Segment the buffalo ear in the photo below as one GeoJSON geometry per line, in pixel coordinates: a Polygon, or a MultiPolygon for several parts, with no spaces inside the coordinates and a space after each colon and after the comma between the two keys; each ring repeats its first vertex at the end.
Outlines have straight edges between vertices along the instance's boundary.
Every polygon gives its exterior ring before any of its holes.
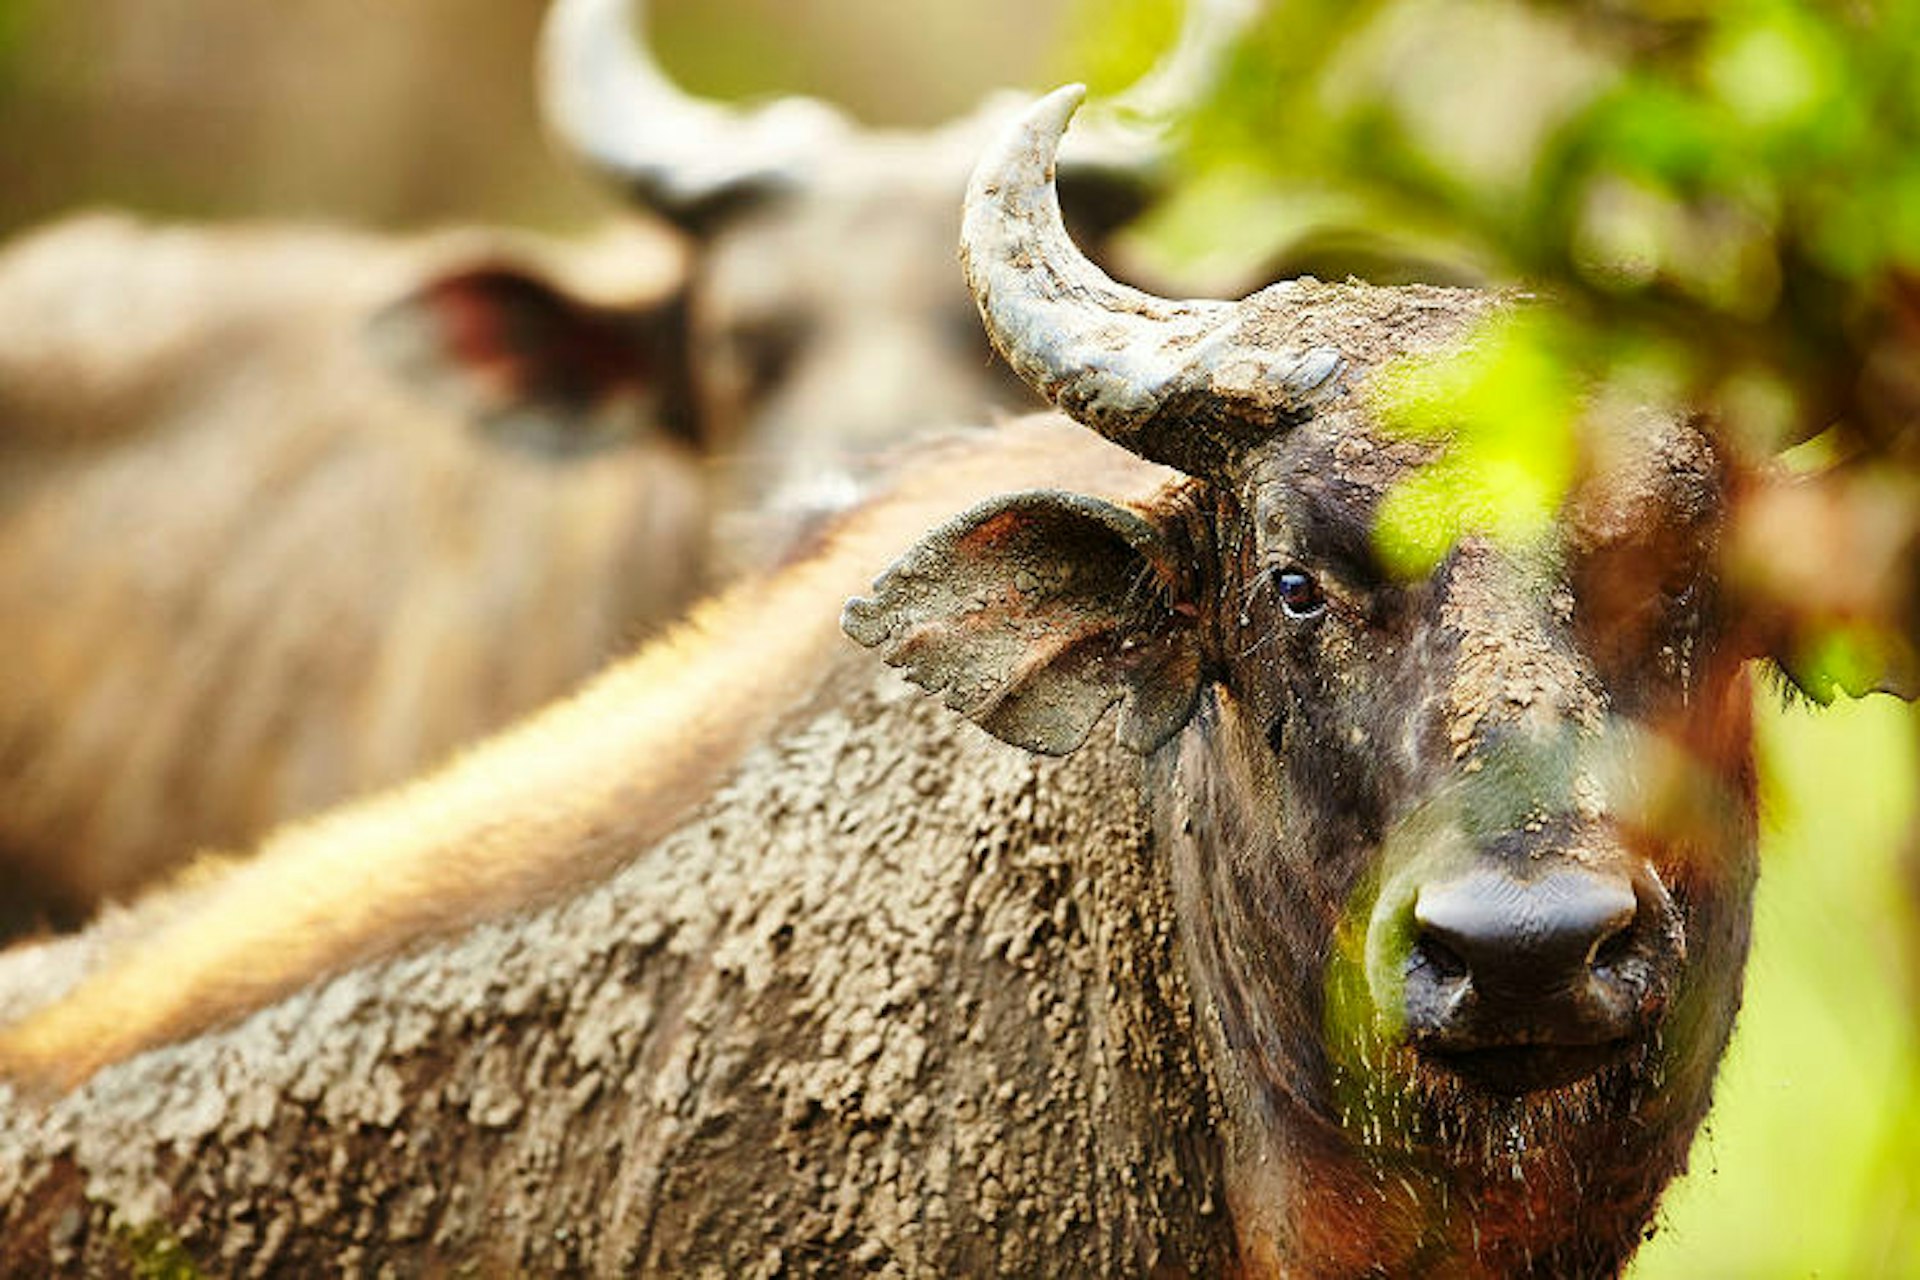
{"type": "Polygon", "coordinates": [[[1883,692],[1908,702],[1920,702],[1920,655],[1898,631],[1861,626],[1850,629],[1836,627],[1822,633],[1811,627],[1812,640],[1789,635],[1773,646],[1768,656],[1783,678],[1809,700],[1822,706],[1831,705],[1841,693],[1852,699],[1883,692]]]}
{"type": "Polygon", "coordinates": [[[602,306],[581,301],[537,274],[510,264],[486,262],[456,268],[431,278],[376,313],[364,335],[374,356],[395,379],[472,423],[481,432],[504,445],[546,455],[578,455],[628,443],[650,430],[694,444],[693,417],[687,390],[684,304],[678,296],[629,306],[602,306]]]}
{"type": "Polygon", "coordinates": [[[1170,738],[1190,717],[1201,686],[1202,649],[1196,615],[1173,538],[1137,513],[1092,498],[1049,490],[996,498],[935,529],[876,580],[873,597],[850,600],[842,614],[845,632],[996,737],[1033,752],[1063,756],[1080,746],[1109,706],[1124,701],[1119,739],[1134,751],[1149,753],[1170,738]]]}

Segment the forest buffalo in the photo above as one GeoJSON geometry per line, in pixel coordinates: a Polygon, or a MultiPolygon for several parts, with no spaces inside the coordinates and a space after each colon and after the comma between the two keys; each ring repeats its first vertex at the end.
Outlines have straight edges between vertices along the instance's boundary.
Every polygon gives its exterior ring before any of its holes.
{"type": "Polygon", "coordinates": [[[1549,538],[1521,545],[1470,534],[1425,578],[1387,573],[1369,533],[1378,502],[1438,447],[1385,433],[1370,406],[1382,365],[1448,353],[1509,300],[1456,290],[1288,282],[1236,303],[1170,302],[1114,284],[1073,249],[1047,177],[1079,90],[1051,94],[988,152],[969,191],[962,254],[990,334],[1012,365],[1089,432],[1049,417],[944,445],[844,519],[812,554],[701,609],[686,629],[433,777],[270,838],[258,857],[61,942],[1,958],[0,1265],[12,1275],[176,1261],[246,1275],[301,1268],[708,1273],[1606,1276],[1621,1269],[1690,1145],[1738,1004],[1754,868],[1754,796],[1742,644],[1717,607],[1713,559],[1731,476],[1704,432],[1667,414],[1629,415],[1592,459],[1549,538]],[[836,634],[835,602],[844,628],[959,714],[926,699],[836,634]]]}

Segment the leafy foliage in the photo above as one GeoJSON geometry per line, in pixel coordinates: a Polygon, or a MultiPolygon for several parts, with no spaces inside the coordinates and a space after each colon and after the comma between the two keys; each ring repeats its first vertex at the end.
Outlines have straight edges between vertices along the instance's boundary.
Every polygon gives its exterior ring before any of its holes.
{"type": "Polygon", "coordinates": [[[1388,427],[1419,438],[1453,438],[1446,453],[1387,497],[1376,537],[1389,567],[1408,576],[1429,573],[1464,532],[1478,528],[1515,543],[1531,542],[1548,530],[1571,481],[1575,464],[1574,433],[1581,400],[1561,353],[1567,338],[1562,326],[1547,313],[1532,311],[1502,317],[1484,329],[1479,342],[1459,358],[1389,368],[1373,385],[1379,414],[1388,427]]]}
{"type": "Polygon", "coordinates": [[[1418,570],[1466,527],[1525,535],[1573,476],[1580,399],[1603,404],[1612,389],[1703,407],[1750,470],[1770,471],[1781,453],[1815,439],[1830,465],[1796,480],[1811,498],[1759,504],[1737,521],[1728,564],[1797,683],[1819,699],[1875,687],[1920,692],[1920,91],[1920,3],[1908,0],[1832,5],[1803,0],[1607,0],[1589,3],[1286,0],[1243,36],[1210,98],[1187,124],[1188,193],[1160,215],[1162,245],[1224,244],[1265,277],[1298,273],[1519,282],[1552,298],[1555,318],[1488,333],[1465,372],[1396,378],[1411,429],[1452,433],[1450,458],[1387,509],[1380,532],[1390,560],[1418,570]],[[1772,562],[1804,560],[1818,549],[1820,573],[1771,574],[1772,562]]]}

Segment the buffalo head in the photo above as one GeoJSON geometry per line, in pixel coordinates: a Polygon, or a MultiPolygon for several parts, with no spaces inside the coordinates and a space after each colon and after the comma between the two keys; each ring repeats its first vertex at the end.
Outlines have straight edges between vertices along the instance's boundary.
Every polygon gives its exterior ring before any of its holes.
{"type": "MultiPolygon", "coordinates": [[[[975,157],[1024,100],[991,94],[973,112],[936,128],[898,132],[862,126],[825,102],[793,96],[749,107],[702,100],[679,89],[632,33],[646,22],[638,0],[556,0],[545,27],[541,68],[542,106],[554,132],[567,148],[636,203],[669,219],[689,235],[688,346],[702,435],[726,462],[726,486],[759,510],[805,515],[847,502],[875,459],[918,430],[978,422],[991,409],[1031,406],[1031,394],[988,351],[970,300],[950,268],[957,203],[975,157]]],[[[1130,106],[1062,160],[1060,182],[1075,228],[1097,244],[1142,207],[1160,168],[1160,153],[1130,121],[1162,114],[1202,74],[1247,0],[1196,0],[1177,51],[1126,96],[1130,106]]]]}
{"type": "Polygon", "coordinates": [[[1233,1212],[1248,1256],[1282,1259],[1289,1273],[1608,1272],[1630,1253],[1661,1186],[1681,1166],[1735,1012],[1748,927],[1754,833],[1745,682],[1716,605],[1712,563],[1729,477],[1698,425],[1650,413],[1624,421],[1593,457],[1551,534],[1525,547],[1469,535],[1424,579],[1396,578],[1376,556],[1371,525],[1385,493],[1433,457],[1436,447],[1384,433],[1369,410],[1369,374],[1392,358],[1444,350],[1508,299],[1453,290],[1281,283],[1237,303],[1168,301],[1114,283],[1075,251],[1050,188],[1052,155],[1081,91],[1048,96],[980,163],[967,198],[961,256],[992,341],[1025,379],[1079,422],[1177,474],[1145,505],[1046,490],[1002,498],[933,532],[845,611],[846,630],[997,737],[1042,754],[1072,752],[1115,703],[1122,740],[1137,751],[1179,904],[1185,952],[1220,1065],[1233,1212]]]}

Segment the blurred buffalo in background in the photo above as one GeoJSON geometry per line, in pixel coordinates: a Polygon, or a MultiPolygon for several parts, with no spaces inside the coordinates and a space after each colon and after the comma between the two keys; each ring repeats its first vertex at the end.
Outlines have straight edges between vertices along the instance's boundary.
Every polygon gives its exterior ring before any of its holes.
{"type": "Polygon", "coordinates": [[[700,585],[709,505],[676,371],[651,363],[677,336],[671,244],[635,233],[586,247],[469,233],[404,240],[282,228],[169,229],[97,214],[68,221],[17,243],[0,258],[0,611],[7,621],[0,687],[0,873],[15,928],[37,916],[67,924],[201,846],[242,842],[279,820],[395,779],[555,695],[686,605],[700,585]],[[603,300],[570,297],[551,282],[592,260],[603,300]]]}
{"type": "MultiPolygon", "coordinates": [[[[1030,400],[990,354],[953,260],[960,192],[980,143],[1018,104],[998,94],[958,121],[926,130],[867,129],[818,100],[790,97],[745,110],[677,90],[632,31],[641,16],[624,0],[561,0],[550,10],[539,53],[542,106],[559,141],[654,216],[576,243],[481,231],[403,238],[270,226],[152,226],[114,215],[76,218],[22,239],[0,258],[0,615],[9,619],[0,716],[0,935],[39,922],[68,926],[202,847],[243,845],[275,823],[399,779],[562,691],[723,577],[766,564],[858,493],[886,453],[913,436],[1030,400]]],[[[1160,153],[1130,121],[1167,110],[1200,79],[1242,4],[1196,4],[1178,47],[1061,161],[1061,190],[1083,240],[1097,247],[1150,197],[1160,153]]]]}

